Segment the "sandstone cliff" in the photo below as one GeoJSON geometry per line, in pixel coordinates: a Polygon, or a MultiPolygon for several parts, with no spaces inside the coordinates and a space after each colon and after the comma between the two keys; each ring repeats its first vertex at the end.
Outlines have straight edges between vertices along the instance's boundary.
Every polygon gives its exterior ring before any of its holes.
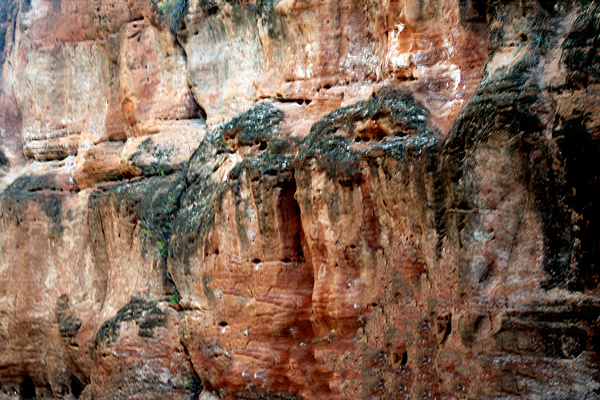
{"type": "Polygon", "coordinates": [[[302,399],[505,398],[600,399],[600,205],[600,6],[595,2],[460,0],[126,0],[4,0],[0,7],[0,399],[302,399]]]}

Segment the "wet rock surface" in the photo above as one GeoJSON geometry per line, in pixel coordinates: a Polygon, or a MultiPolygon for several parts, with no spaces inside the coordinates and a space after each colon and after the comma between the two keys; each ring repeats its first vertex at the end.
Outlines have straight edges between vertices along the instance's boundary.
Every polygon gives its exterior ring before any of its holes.
{"type": "Polygon", "coordinates": [[[505,398],[600,399],[599,205],[600,148],[599,67],[600,8],[595,2],[347,1],[112,1],[100,3],[45,1],[8,1],[0,5],[0,345],[0,399],[302,399],[505,398]]]}

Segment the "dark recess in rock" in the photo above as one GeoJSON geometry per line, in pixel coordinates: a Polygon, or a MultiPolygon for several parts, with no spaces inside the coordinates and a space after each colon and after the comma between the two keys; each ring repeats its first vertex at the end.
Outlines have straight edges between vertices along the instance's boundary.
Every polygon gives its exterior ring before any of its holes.
{"type": "Polygon", "coordinates": [[[74,375],[72,375],[71,378],[71,386],[70,384],[71,390],[71,394],[77,399],[79,399],[85,387],[85,385],[74,375]]]}
{"type": "Polygon", "coordinates": [[[9,162],[4,153],[0,148],[0,170],[4,169],[8,169],[9,165],[9,162]]]}
{"type": "Polygon", "coordinates": [[[31,377],[29,376],[25,376],[21,385],[20,392],[20,396],[25,400],[35,400],[36,398],[36,394],[35,385],[31,377]]]}

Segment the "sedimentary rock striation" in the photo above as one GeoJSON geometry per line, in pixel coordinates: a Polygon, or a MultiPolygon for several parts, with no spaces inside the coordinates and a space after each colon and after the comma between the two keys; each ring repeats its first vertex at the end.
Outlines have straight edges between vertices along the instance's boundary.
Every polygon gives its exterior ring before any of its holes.
{"type": "Polygon", "coordinates": [[[242,0],[6,1],[0,8],[0,399],[304,399],[503,398],[600,399],[600,245],[600,54],[600,7],[596,2],[498,1],[242,0]]]}

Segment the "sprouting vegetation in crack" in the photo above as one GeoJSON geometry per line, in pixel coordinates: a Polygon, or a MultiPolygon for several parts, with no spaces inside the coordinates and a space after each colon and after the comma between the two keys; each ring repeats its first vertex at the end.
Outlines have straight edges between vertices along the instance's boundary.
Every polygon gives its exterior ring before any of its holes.
{"type": "Polygon", "coordinates": [[[184,386],[192,391],[195,395],[199,395],[202,391],[204,387],[204,385],[202,381],[199,376],[195,373],[194,374],[191,378],[189,377],[184,377],[184,386]]]}
{"type": "Polygon", "coordinates": [[[173,283],[172,288],[172,293],[169,297],[169,302],[172,304],[179,304],[181,300],[181,296],[176,286],[173,283]]]}
{"type": "Polygon", "coordinates": [[[155,13],[155,17],[160,21],[161,25],[164,24],[168,25],[173,33],[176,33],[180,21],[183,17],[188,7],[188,0],[152,0],[152,9],[155,13]]]}

